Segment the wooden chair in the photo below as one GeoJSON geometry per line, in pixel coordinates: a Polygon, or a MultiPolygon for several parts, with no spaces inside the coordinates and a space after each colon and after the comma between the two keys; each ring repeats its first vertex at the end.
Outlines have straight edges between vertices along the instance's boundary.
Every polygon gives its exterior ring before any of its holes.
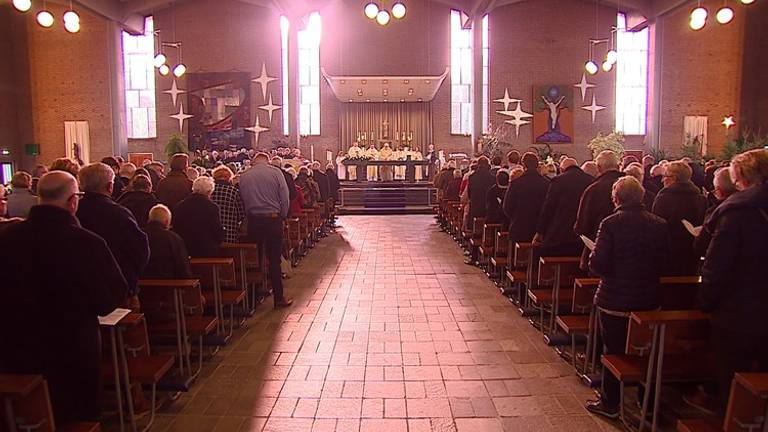
{"type": "Polygon", "coordinates": [[[510,245],[508,252],[509,260],[509,265],[505,275],[506,285],[510,291],[509,295],[516,289],[518,294],[517,297],[510,297],[512,303],[518,305],[521,309],[521,313],[524,306],[525,296],[525,287],[530,286],[533,276],[533,244],[529,242],[515,242],[514,245],[510,245]]]}
{"type": "Polygon", "coordinates": [[[653,409],[653,416],[651,426],[653,432],[657,431],[662,386],[662,382],[704,382],[712,379],[714,366],[711,354],[708,350],[709,326],[709,316],[699,311],[687,310],[683,311],[659,311],[633,312],[630,317],[625,355],[603,355],[601,360],[606,373],[610,373],[620,381],[621,391],[620,416],[624,423],[628,424],[623,402],[626,385],[641,384],[646,390],[642,403],[639,431],[643,431],[651,405],[653,409]]]}
{"type": "Polygon", "coordinates": [[[234,310],[245,302],[246,292],[235,283],[235,273],[234,258],[192,258],[190,262],[193,275],[199,279],[204,293],[209,293],[214,300],[215,314],[219,321],[219,333],[228,341],[234,330],[235,321],[234,310]],[[224,328],[225,315],[224,308],[229,308],[229,329],[224,328]]]}
{"type": "Polygon", "coordinates": [[[531,304],[539,311],[539,325],[543,334],[551,334],[554,330],[555,318],[560,310],[561,303],[570,304],[573,295],[572,288],[574,280],[580,273],[579,265],[580,257],[540,257],[538,265],[538,279],[536,288],[528,287],[527,291],[531,304]],[[549,321],[545,322],[545,313],[549,313],[549,321]]]}
{"type": "Polygon", "coordinates": [[[487,269],[490,264],[490,259],[493,254],[496,235],[502,228],[500,224],[486,224],[483,225],[482,234],[478,248],[478,260],[481,268],[487,269]]]}
{"type": "Polygon", "coordinates": [[[477,260],[478,254],[478,249],[481,245],[483,234],[483,227],[485,223],[485,217],[475,217],[473,220],[472,229],[468,238],[467,242],[467,246],[470,253],[470,258],[477,260]]]}
{"type": "Polygon", "coordinates": [[[768,412],[768,373],[736,373],[732,381],[725,420],[703,419],[682,419],[678,421],[677,430],[681,432],[718,432],[765,431],[767,426],[768,412]]]}
{"type": "Polygon", "coordinates": [[[505,269],[508,264],[507,252],[509,247],[508,232],[504,231],[497,231],[494,244],[494,251],[493,255],[490,259],[490,268],[487,276],[493,280],[500,279],[504,274],[505,269]]]}
{"type": "Polygon", "coordinates": [[[260,251],[258,245],[254,243],[224,243],[220,246],[222,255],[233,259],[239,285],[241,289],[246,291],[246,296],[244,306],[244,310],[247,316],[252,316],[258,303],[257,299],[258,287],[262,286],[266,292],[267,281],[265,263],[261,263],[260,251]]]}

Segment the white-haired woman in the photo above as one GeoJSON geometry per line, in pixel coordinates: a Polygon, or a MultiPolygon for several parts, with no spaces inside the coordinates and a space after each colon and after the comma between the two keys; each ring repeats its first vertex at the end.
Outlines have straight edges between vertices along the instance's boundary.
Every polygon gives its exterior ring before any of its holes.
{"type": "Polygon", "coordinates": [[[191,257],[214,257],[219,255],[219,247],[224,238],[224,230],[221,223],[219,207],[210,198],[214,188],[214,181],[211,177],[203,176],[198,178],[193,182],[191,195],[183,200],[176,206],[173,216],[173,228],[184,240],[191,257]]]}
{"type": "Polygon", "coordinates": [[[232,243],[237,242],[241,224],[245,218],[245,211],[239,188],[233,182],[234,175],[232,169],[225,165],[221,165],[213,169],[212,174],[215,183],[215,187],[211,197],[212,201],[218,205],[220,210],[220,217],[225,230],[225,241],[232,243]]]}

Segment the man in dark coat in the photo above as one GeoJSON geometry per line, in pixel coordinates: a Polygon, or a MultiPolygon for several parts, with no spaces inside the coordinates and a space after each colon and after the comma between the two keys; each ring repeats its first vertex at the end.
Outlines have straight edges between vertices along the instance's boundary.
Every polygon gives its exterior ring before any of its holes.
{"type": "Polygon", "coordinates": [[[279,157],[273,157],[270,161],[271,165],[279,169],[284,177],[289,190],[289,197],[290,201],[296,200],[297,193],[295,181],[292,175],[287,171],[287,167],[283,166],[283,159],[279,157]]]}
{"type": "Polygon", "coordinates": [[[491,187],[496,183],[496,179],[490,172],[490,162],[488,158],[483,156],[477,159],[477,167],[474,172],[469,176],[467,190],[469,201],[469,228],[472,229],[472,225],[475,217],[486,217],[486,196],[491,187]]]}
{"type": "Polygon", "coordinates": [[[694,249],[697,256],[704,257],[706,254],[712,237],[712,233],[708,227],[706,222],[714,212],[728,197],[737,192],[737,190],[731,178],[729,168],[725,167],[717,169],[713,176],[713,188],[708,197],[709,206],[705,213],[704,220],[705,222],[699,235],[694,238],[694,249]]]}
{"type": "Polygon", "coordinates": [[[323,203],[327,201],[330,196],[330,186],[328,178],[324,172],[320,169],[321,167],[319,162],[316,161],[312,163],[312,177],[318,185],[320,192],[320,198],[323,203]]]}
{"type": "Polygon", "coordinates": [[[712,214],[706,222],[706,228],[713,234],[702,269],[703,282],[699,298],[703,311],[711,313],[711,337],[716,358],[719,405],[721,414],[725,411],[731,382],[734,372],[768,372],[768,346],[765,342],[768,337],[768,285],[766,281],[765,258],[768,254],[768,171],[768,151],[761,149],[747,152],[735,157],[731,166],[731,176],[740,191],[727,198],[712,214]]]}
{"type": "MultiPolygon", "coordinates": [[[[611,196],[612,187],[616,180],[625,175],[618,171],[618,160],[616,154],[609,150],[599,153],[596,159],[599,175],[585,190],[581,197],[574,227],[575,234],[579,236],[583,235],[594,241],[597,231],[602,220],[613,212],[614,206],[611,196]]],[[[581,268],[586,270],[590,250],[583,248],[581,263],[581,268]]]]}
{"type": "MultiPolygon", "coordinates": [[[[625,350],[629,312],[658,309],[661,302],[660,278],[665,260],[669,254],[669,241],[667,225],[662,219],[646,211],[642,203],[644,189],[635,177],[627,176],[617,180],[612,187],[612,200],[617,208],[613,214],[605,218],[600,225],[594,249],[589,260],[589,270],[601,279],[595,297],[603,345],[603,355],[623,354],[625,350]]],[[[604,372],[600,400],[588,402],[587,408],[590,412],[612,418],[618,417],[620,400],[620,384],[612,374],[604,372]]]]}
{"type": "Polygon", "coordinates": [[[541,210],[545,200],[550,181],[546,178],[540,175],[538,171],[539,159],[535,153],[526,152],[520,160],[524,168],[524,173],[516,179],[511,181],[504,198],[503,209],[510,221],[509,226],[509,239],[511,246],[516,242],[530,242],[534,237],[541,210]]]}
{"type": "Polygon", "coordinates": [[[695,253],[693,246],[694,238],[686,229],[681,221],[685,219],[694,226],[700,226],[703,222],[704,214],[707,208],[707,201],[701,190],[690,181],[692,171],[689,165],[681,160],[666,164],[663,181],[665,186],[657,195],[652,209],[653,213],[665,219],[669,226],[672,250],[666,273],[675,276],[695,275],[699,273],[700,256],[695,253]]]}
{"type": "Polygon", "coordinates": [[[224,239],[225,235],[220,216],[220,209],[210,198],[215,187],[213,179],[209,177],[199,177],[193,184],[193,193],[178,204],[176,210],[172,212],[173,230],[183,238],[191,257],[218,257],[220,252],[220,246],[224,239]]]}
{"type": "Polygon", "coordinates": [[[149,248],[146,235],[139,227],[132,213],[111,199],[114,172],[106,165],[102,163],[93,163],[81,169],[79,173],[80,185],[85,194],[80,202],[77,212],[77,217],[83,227],[97,234],[105,240],[116,260],[129,287],[129,297],[136,295],[138,280],[149,258],[149,248]]]}
{"type": "Polygon", "coordinates": [[[116,200],[121,196],[128,184],[119,175],[120,165],[116,158],[111,156],[109,156],[102,159],[101,162],[107,165],[114,171],[115,175],[112,196],[113,199],[116,200]]]}
{"type": "Polygon", "coordinates": [[[98,419],[100,408],[101,376],[101,353],[98,315],[107,315],[122,304],[128,291],[128,286],[111,252],[102,238],[80,226],[74,215],[78,206],[79,196],[77,180],[66,172],[52,172],[43,176],[38,183],[39,205],[32,207],[28,220],[10,225],[0,233],[0,299],[0,373],[23,374],[41,374],[47,380],[56,421],[62,423],[73,421],[94,421],[98,419]]]}
{"type": "Polygon", "coordinates": [[[132,179],[126,191],[120,197],[117,202],[129,210],[134,216],[140,228],[146,227],[149,210],[159,202],[152,192],[152,186],[151,179],[144,175],[139,174],[132,179]]]}
{"type": "Polygon", "coordinates": [[[157,183],[156,194],[159,200],[164,204],[170,208],[172,212],[175,212],[175,206],[180,202],[191,194],[192,182],[186,175],[186,171],[188,167],[188,155],[183,153],[174,154],[170,163],[171,170],[166,177],[162,179],[157,183]]]}
{"type": "Polygon", "coordinates": [[[585,189],[594,181],[593,177],[583,172],[574,158],[565,158],[561,164],[562,173],[551,180],[541,212],[537,227],[534,243],[541,246],[538,252],[540,256],[577,256],[582,253],[583,243],[573,230],[573,226],[576,220],[580,199],[585,189]]]}
{"type": "Polygon", "coordinates": [[[335,204],[339,202],[339,198],[340,182],[334,167],[332,164],[328,164],[325,171],[329,184],[330,191],[329,189],[330,197],[334,200],[335,204]]]}
{"type": "Polygon", "coordinates": [[[150,246],[150,259],[142,277],[148,279],[187,279],[192,277],[188,253],[183,239],[177,234],[169,229],[171,220],[170,210],[165,205],[157,205],[150,210],[148,218],[149,220],[144,230],[147,234],[150,246]]]}
{"type": "Polygon", "coordinates": [[[500,224],[505,227],[509,225],[509,220],[503,210],[502,205],[505,194],[509,184],[509,174],[507,170],[503,169],[498,169],[496,175],[496,184],[490,188],[486,196],[486,224],[500,224]]]}

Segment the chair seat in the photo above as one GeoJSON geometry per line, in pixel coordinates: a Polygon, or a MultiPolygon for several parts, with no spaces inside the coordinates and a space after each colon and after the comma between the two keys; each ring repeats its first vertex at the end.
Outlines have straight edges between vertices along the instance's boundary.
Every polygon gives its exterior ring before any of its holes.
{"type": "Polygon", "coordinates": [[[482,240],[483,239],[474,237],[470,239],[470,245],[473,247],[479,247],[482,242],[482,240]]]}
{"type": "Polygon", "coordinates": [[[493,255],[494,248],[491,246],[487,246],[481,245],[478,250],[480,255],[485,256],[489,256],[493,255]]]}
{"type": "Polygon", "coordinates": [[[505,266],[507,265],[509,261],[507,257],[492,257],[490,260],[491,264],[497,267],[505,266]]]}
{"type": "Polygon", "coordinates": [[[506,276],[508,280],[513,283],[521,282],[525,282],[527,275],[525,271],[513,270],[510,270],[506,271],[506,276]]]}
{"type": "Polygon", "coordinates": [[[69,423],[62,425],[57,425],[56,431],[60,432],[101,432],[101,427],[100,423],[94,422],[78,422],[76,423],[69,423]]]}
{"type": "Polygon", "coordinates": [[[581,334],[586,334],[589,329],[589,315],[568,315],[566,316],[557,316],[556,321],[557,325],[568,335],[581,334]]]}
{"type": "Polygon", "coordinates": [[[724,422],[711,419],[678,419],[676,431],[681,432],[723,432],[722,423],[724,422]]]}
{"type": "Polygon", "coordinates": [[[222,304],[229,306],[235,305],[239,304],[243,302],[246,296],[246,291],[242,290],[222,290],[221,292],[222,304]]]}
{"type": "MultiPolygon", "coordinates": [[[[158,383],[174,364],[174,356],[156,355],[131,358],[127,358],[128,364],[129,376],[134,380],[142,384],[154,384],[158,383]]],[[[106,383],[114,381],[114,372],[111,359],[106,359],[102,363],[102,368],[106,383]]]]}
{"type": "MultiPolygon", "coordinates": [[[[704,382],[713,380],[714,363],[712,353],[688,353],[680,355],[665,355],[663,365],[663,380],[668,381],[704,382]]],[[[603,355],[601,361],[608,371],[620,381],[627,383],[634,383],[639,382],[645,378],[647,368],[648,356],[623,355],[603,355]]]]}
{"type": "MultiPolygon", "coordinates": [[[[539,304],[551,304],[553,301],[553,293],[551,288],[528,290],[528,296],[534,303],[539,304]]],[[[559,289],[560,304],[569,304],[572,300],[573,294],[573,288],[565,289],[559,289]]]]}
{"type": "MultiPolygon", "coordinates": [[[[190,337],[198,337],[207,335],[214,331],[219,320],[214,316],[186,316],[185,320],[187,335],[190,337]]],[[[148,325],[148,332],[150,336],[171,337],[176,337],[177,333],[175,320],[161,323],[148,325]]]]}

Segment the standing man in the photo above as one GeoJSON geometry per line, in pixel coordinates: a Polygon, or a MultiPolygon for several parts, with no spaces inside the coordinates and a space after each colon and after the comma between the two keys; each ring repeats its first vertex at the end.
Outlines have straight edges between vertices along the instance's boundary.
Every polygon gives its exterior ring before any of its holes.
{"type": "Polygon", "coordinates": [[[281,265],[281,259],[283,236],[283,221],[287,216],[290,204],[288,187],[282,172],[269,164],[269,156],[265,153],[258,153],[254,158],[251,169],[242,174],[239,183],[248,221],[248,235],[250,239],[258,244],[267,260],[269,267],[268,272],[274,295],[274,305],[276,309],[290,306],[293,301],[285,297],[283,291],[281,265]]]}
{"type": "MultiPolygon", "coordinates": [[[[379,152],[376,148],[375,144],[371,143],[368,148],[365,152],[365,156],[371,161],[375,161],[379,160],[379,152]]],[[[367,177],[367,181],[378,181],[378,167],[374,165],[369,164],[366,171],[367,177]]]]}
{"type": "Polygon", "coordinates": [[[55,171],[41,176],[37,187],[40,205],[33,206],[27,220],[9,226],[0,233],[0,274],[4,275],[0,289],[0,373],[41,374],[48,381],[56,422],[93,421],[98,419],[100,408],[101,378],[101,351],[98,315],[106,315],[122,304],[128,288],[119,268],[105,241],[96,234],[81,227],[75,215],[80,199],[77,181],[70,173],[55,171]]]}
{"type": "MultiPolygon", "coordinates": [[[[364,155],[364,151],[359,147],[359,143],[356,141],[354,141],[348,151],[347,158],[350,159],[358,159],[364,155]]],[[[347,170],[348,180],[353,181],[357,181],[357,165],[348,165],[347,170]]]]}

